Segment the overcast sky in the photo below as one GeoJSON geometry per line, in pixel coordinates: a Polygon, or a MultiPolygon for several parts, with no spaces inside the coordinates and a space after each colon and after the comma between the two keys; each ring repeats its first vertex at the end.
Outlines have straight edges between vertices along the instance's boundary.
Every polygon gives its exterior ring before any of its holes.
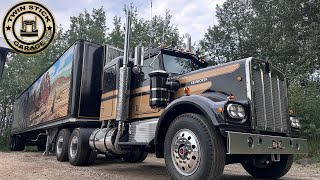
{"type": "MultiPolygon", "coordinates": [[[[153,15],[164,15],[165,10],[169,10],[173,17],[172,20],[172,24],[177,26],[181,34],[188,33],[192,36],[193,41],[198,41],[202,38],[208,27],[218,22],[215,16],[215,8],[217,4],[220,5],[226,0],[153,0],[153,15]]],[[[124,14],[123,10],[124,4],[128,4],[132,3],[137,8],[139,16],[145,19],[150,19],[151,12],[150,1],[152,0],[39,0],[39,2],[45,5],[54,15],[57,24],[61,24],[65,30],[69,27],[69,17],[77,15],[81,12],[83,12],[85,8],[91,13],[92,8],[100,8],[102,5],[107,15],[107,26],[112,30],[112,19],[114,15],[121,16],[124,23],[124,14]]],[[[0,19],[2,20],[6,12],[15,4],[23,0],[1,0],[0,5],[0,19]]]]}

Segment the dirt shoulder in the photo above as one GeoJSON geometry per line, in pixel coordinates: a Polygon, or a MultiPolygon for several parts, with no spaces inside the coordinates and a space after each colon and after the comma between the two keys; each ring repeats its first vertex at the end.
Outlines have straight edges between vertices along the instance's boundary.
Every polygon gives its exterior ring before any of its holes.
{"type": "MultiPolygon", "coordinates": [[[[23,179],[27,180],[42,179],[55,179],[59,180],[64,179],[68,180],[75,179],[80,180],[95,179],[99,180],[104,179],[140,179],[138,180],[150,179],[154,180],[169,179],[166,170],[165,164],[163,159],[158,159],[151,155],[147,158],[145,162],[137,164],[132,164],[126,163],[121,160],[107,160],[101,157],[97,159],[96,163],[89,167],[75,167],[66,162],[61,163],[56,160],[54,156],[44,156],[40,153],[30,152],[0,152],[0,179],[23,179]]],[[[288,174],[281,179],[320,179],[320,164],[302,166],[295,163],[288,174]]],[[[226,166],[224,172],[223,179],[253,179],[243,170],[242,166],[238,164],[226,166]]]]}

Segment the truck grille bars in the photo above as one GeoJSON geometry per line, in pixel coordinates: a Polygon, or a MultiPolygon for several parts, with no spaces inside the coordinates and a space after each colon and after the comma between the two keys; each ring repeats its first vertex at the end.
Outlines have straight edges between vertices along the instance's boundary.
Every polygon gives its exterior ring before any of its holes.
{"type": "Polygon", "coordinates": [[[253,110],[253,121],[256,126],[255,128],[259,130],[271,131],[276,132],[288,132],[288,126],[287,93],[286,81],[283,74],[277,70],[272,68],[271,65],[268,65],[264,62],[256,60],[252,60],[251,64],[252,88],[253,94],[252,92],[253,110]]]}

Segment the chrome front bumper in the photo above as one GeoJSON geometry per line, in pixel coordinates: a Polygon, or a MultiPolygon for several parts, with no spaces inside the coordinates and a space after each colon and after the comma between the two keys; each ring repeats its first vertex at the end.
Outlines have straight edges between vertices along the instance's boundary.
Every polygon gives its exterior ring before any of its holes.
{"type": "Polygon", "coordinates": [[[255,134],[235,132],[228,131],[227,134],[227,154],[307,154],[308,152],[307,140],[306,139],[286,137],[274,136],[255,134]]]}

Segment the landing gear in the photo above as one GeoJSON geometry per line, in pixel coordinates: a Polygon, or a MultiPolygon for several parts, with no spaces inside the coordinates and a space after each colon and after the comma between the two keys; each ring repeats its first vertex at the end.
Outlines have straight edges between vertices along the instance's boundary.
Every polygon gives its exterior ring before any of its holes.
{"type": "Polygon", "coordinates": [[[202,115],[188,113],[178,116],[170,126],[166,135],[164,147],[164,154],[167,170],[172,179],[220,179],[222,175],[226,158],[225,147],[221,136],[218,130],[210,125],[202,115]]]}
{"type": "Polygon", "coordinates": [[[92,150],[89,145],[89,139],[90,135],[94,130],[95,129],[75,128],[70,137],[69,144],[68,152],[69,162],[73,165],[78,166],[89,165],[93,164],[97,156],[97,152],[92,150]]]}
{"type": "Polygon", "coordinates": [[[125,154],[123,157],[124,160],[129,163],[138,163],[142,162],[147,158],[148,152],[145,151],[145,148],[139,148],[135,149],[125,154]]]}
{"type": "Polygon", "coordinates": [[[285,154],[286,155],[280,155],[280,161],[278,162],[273,162],[266,156],[261,158],[251,159],[246,161],[242,163],[242,165],[247,172],[251,175],[256,178],[271,179],[277,179],[283,176],[288,172],[292,165],[293,161],[293,155],[289,155],[285,154]]]}

